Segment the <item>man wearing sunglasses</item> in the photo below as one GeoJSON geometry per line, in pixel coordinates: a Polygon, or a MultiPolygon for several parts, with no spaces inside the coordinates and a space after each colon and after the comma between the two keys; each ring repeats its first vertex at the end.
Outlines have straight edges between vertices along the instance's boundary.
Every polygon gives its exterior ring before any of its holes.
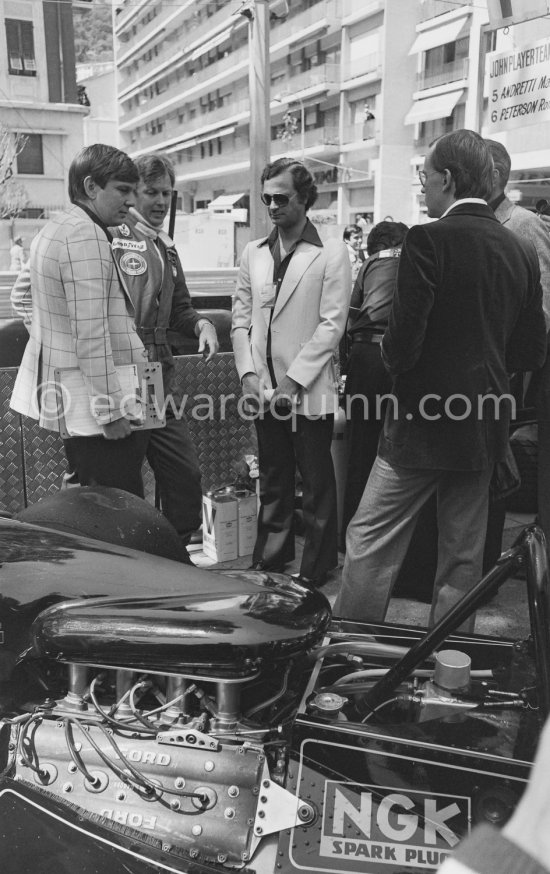
{"type": "Polygon", "coordinates": [[[346,245],[340,240],[322,241],[306,213],[316,200],[317,190],[311,175],[303,163],[282,157],[266,166],[261,176],[262,198],[274,227],[269,237],[249,243],[243,252],[234,301],[232,335],[237,370],[250,408],[254,410],[259,454],[261,504],[253,560],[254,568],[281,572],[294,558],[293,522],[296,466],[301,476],[303,489],[304,547],[299,576],[302,582],[316,588],[324,583],[337,562],[337,525],[335,477],[330,453],[335,412],[338,408],[335,354],[344,331],[351,287],[351,271],[346,245]]]}

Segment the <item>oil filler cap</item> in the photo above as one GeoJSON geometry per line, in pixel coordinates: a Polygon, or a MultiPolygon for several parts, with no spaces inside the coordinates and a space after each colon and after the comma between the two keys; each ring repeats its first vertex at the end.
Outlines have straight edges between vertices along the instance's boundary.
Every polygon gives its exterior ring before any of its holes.
{"type": "Polygon", "coordinates": [[[458,690],[467,687],[470,681],[471,660],[469,656],[461,651],[448,649],[437,652],[435,656],[435,667],[433,681],[436,685],[447,690],[458,690]]]}
{"type": "Polygon", "coordinates": [[[321,715],[329,718],[337,716],[340,712],[348,699],[334,693],[324,692],[316,695],[310,703],[311,708],[315,710],[321,715]]]}

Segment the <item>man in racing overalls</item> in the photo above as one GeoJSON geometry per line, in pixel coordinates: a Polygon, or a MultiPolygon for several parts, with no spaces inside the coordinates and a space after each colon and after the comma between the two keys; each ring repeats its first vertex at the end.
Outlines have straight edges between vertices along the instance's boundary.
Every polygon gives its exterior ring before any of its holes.
{"type": "Polygon", "coordinates": [[[200,526],[202,498],[201,475],[197,456],[184,414],[182,398],[175,385],[175,365],[167,334],[168,329],[199,339],[198,351],[209,361],[219,349],[215,326],[207,319],[201,317],[193,307],[179,258],[172,240],[161,228],[170,207],[175,180],[173,167],[169,159],[160,154],[149,154],[135,160],[140,175],[135,208],[130,211],[127,222],[111,230],[113,254],[117,262],[121,279],[125,284],[136,310],[136,329],[149,355],[149,361],[161,361],[166,402],[166,428],[152,430],[146,455],[155,476],[163,513],[175,528],[185,547],[193,534],[200,526]]]}

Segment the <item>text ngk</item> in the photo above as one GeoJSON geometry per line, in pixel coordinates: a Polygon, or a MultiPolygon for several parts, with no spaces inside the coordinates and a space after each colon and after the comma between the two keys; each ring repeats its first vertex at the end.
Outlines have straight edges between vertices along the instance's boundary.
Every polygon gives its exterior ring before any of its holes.
{"type": "MultiPolygon", "coordinates": [[[[382,835],[390,841],[408,842],[416,836],[419,828],[423,829],[423,844],[436,846],[438,835],[446,841],[449,846],[455,846],[459,839],[446,823],[461,812],[456,801],[438,809],[438,798],[423,797],[423,815],[403,812],[412,810],[415,806],[415,801],[401,793],[392,793],[385,796],[378,804],[376,812],[376,824],[382,835]]],[[[369,792],[361,792],[360,808],[355,807],[347,797],[335,786],[334,793],[334,816],[331,830],[333,835],[345,836],[344,815],[370,840],[372,836],[373,806],[373,795],[369,792]]]]}

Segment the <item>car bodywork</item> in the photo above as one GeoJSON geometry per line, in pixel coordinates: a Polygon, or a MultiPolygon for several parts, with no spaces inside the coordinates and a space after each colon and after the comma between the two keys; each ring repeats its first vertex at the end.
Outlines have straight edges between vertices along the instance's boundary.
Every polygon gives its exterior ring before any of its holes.
{"type": "Polygon", "coordinates": [[[284,575],[250,571],[212,572],[90,539],[2,518],[0,526],[0,864],[1,874],[141,874],[238,870],[268,874],[310,871],[398,874],[433,871],[477,822],[504,823],[524,789],[542,724],[550,709],[548,575],[544,536],[531,526],[499,563],[445,619],[431,630],[392,624],[369,625],[333,618],[326,598],[284,575]],[[532,630],[527,640],[502,640],[456,632],[466,617],[521,565],[526,571],[532,630]]]}

